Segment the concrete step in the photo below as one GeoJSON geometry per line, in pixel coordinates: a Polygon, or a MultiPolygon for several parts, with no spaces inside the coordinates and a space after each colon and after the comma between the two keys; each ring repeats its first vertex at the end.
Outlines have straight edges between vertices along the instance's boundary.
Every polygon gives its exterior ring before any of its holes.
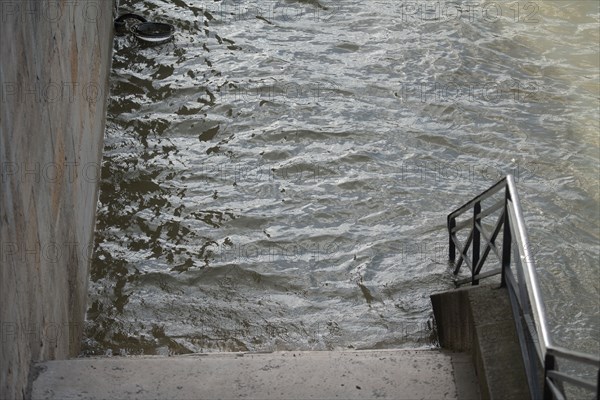
{"type": "Polygon", "coordinates": [[[469,355],[433,350],[361,350],[359,351],[247,353],[214,353],[169,357],[132,357],[86,358],[44,362],[35,365],[31,393],[31,399],[234,399],[372,399],[480,399],[473,366],[469,355]]]}

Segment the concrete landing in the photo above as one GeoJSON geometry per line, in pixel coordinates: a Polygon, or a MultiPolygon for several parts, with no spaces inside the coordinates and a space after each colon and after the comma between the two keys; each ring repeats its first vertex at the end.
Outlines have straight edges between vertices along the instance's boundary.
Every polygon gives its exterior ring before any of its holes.
{"type": "Polygon", "coordinates": [[[214,353],[172,357],[133,357],[87,358],[39,363],[34,368],[35,377],[32,386],[31,399],[234,399],[373,399],[478,399],[479,395],[473,366],[468,355],[431,350],[363,350],[359,351],[325,352],[227,353],[214,353]]]}

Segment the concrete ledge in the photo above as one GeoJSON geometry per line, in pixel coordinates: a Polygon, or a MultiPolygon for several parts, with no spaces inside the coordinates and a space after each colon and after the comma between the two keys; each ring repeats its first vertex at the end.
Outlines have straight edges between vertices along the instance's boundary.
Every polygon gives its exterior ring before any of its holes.
{"type": "Polygon", "coordinates": [[[33,384],[32,399],[155,399],[159,398],[182,399],[228,399],[232,398],[265,399],[478,399],[477,385],[472,365],[467,355],[430,350],[365,350],[360,351],[326,352],[227,353],[171,357],[127,357],[79,359],[39,363],[35,367],[38,375],[33,384]]]}
{"type": "Polygon", "coordinates": [[[524,399],[530,397],[507,289],[490,286],[472,286],[433,295],[431,297],[440,343],[443,348],[458,351],[471,352],[483,399],[524,399]]]}

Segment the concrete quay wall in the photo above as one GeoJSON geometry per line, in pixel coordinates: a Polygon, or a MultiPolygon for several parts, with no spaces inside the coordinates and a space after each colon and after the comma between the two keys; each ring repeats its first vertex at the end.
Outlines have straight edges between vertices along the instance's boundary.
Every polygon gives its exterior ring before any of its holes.
{"type": "Polygon", "coordinates": [[[91,256],[100,171],[112,44],[114,0],[1,0],[0,5],[0,334],[0,398],[16,399],[26,397],[31,362],[66,358],[78,355],[86,305],[89,262],[91,256]]]}
{"type": "Polygon", "coordinates": [[[491,285],[481,285],[462,288],[432,295],[431,298],[439,341],[442,348],[453,351],[470,353],[475,369],[482,399],[490,399],[517,400],[529,398],[529,389],[507,289],[491,285]]]}

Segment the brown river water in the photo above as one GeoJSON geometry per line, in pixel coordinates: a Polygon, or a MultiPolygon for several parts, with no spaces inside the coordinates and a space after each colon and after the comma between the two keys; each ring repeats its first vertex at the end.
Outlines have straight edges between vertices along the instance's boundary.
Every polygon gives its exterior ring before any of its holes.
{"type": "Polygon", "coordinates": [[[599,280],[599,3],[595,1],[454,2],[371,0],[204,1],[198,0],[121,1],[121,9],[176,26],[174,41],[154,46],[143,45],[130,35],[115,37],[100,197],[83,355],[178,354],[193,352],[405,348],[436,347],[429,294],[453,287],[447,256],[446,215],[509,172],[516,179],[554,339],[569,348],[598,353],[600,339],[599,280]]]}

